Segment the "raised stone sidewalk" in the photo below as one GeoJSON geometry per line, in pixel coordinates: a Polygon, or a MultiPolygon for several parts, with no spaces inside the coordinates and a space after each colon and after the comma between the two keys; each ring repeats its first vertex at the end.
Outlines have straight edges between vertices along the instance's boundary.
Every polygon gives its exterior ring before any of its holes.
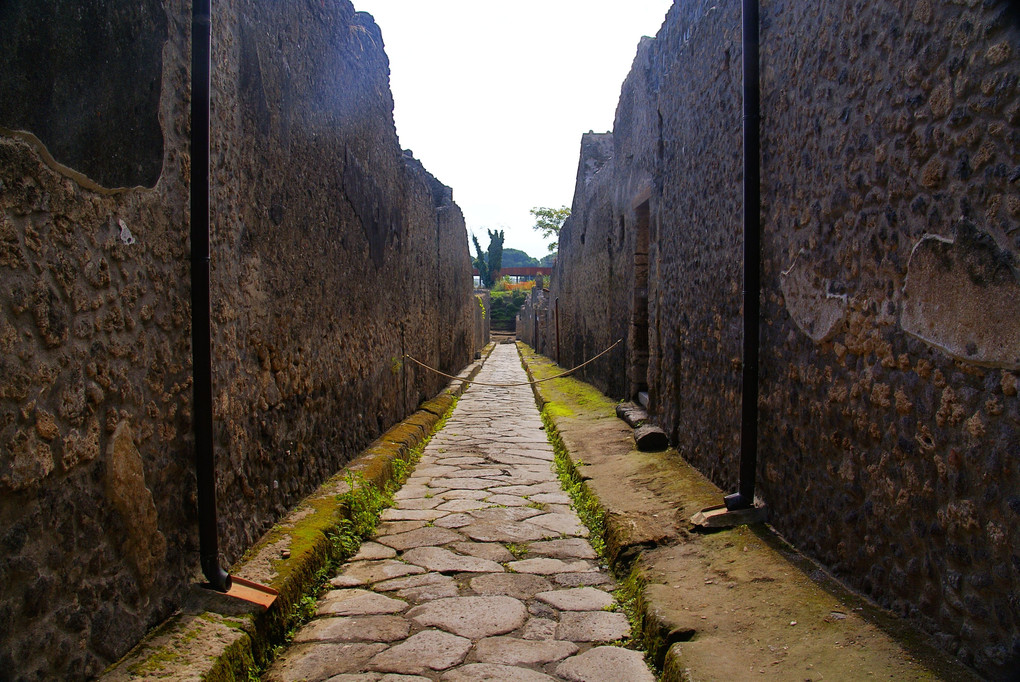
{"type": "MultiPolygon", "coordinates": [[[[553,456],[529,386],[498,388],[474,384],[466,391],[444,429],[435,435],[405,486],[396,495],[395,507],[384,512],[377,533],[331,582],[334,588],[319,599],[316,617],[298,632],[291,646],[268,671],[266,679],[280,682],[437,680],[576,681],[655,680],[639,652],[610,644],[629,636],[628,619],[615,607],[611,591],[616,587],[586,540],[587,530],[572,511],[552,469],[553,456]]],[[[476,379],[481,383],[527,382],[514,345],[498,345],[476,379]]]]}

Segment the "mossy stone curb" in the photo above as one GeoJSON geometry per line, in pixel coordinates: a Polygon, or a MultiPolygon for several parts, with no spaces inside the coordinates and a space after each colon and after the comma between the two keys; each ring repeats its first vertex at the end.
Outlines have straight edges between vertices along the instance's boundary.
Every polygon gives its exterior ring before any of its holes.
{"type": "MultiPolygon", "coordinates": [[[[151,632],[132,651],[102,674],[104,682],[147,679],[200,680],[227,682],[250,680],[250,674],[267,663],[275,646],[283,642],[287,631],[297,616],[301,600],[321,584],[324,572],[339,558],[335,538],[351,514],[339,497],[350,490],[347,481],[353,473],[382,490],[395,476],[395,461],[404,460],[429,436],[467,386],[463,381],[452,381],[450,387],[421,406],[415,413],[380,436],[343,470],[329,479],[266,534],[231,568],[231,574],[277,589],[281,594],[267,611],[194,585],[181,611],[151,632]]],[[[493,348],[491,343],[482,353],[482,357],[459,375],[472,380],[493,348]]]]}
{"type": "MultiPolygon", "coordinates": [[[[780,679],[847,679],[865,671],[876,678],[974,680],[974,674],[939,651],[924,634],[845,588],[785,543],[762,523],[705,533],[693,531],[689,520],[696,511],[721,502],[722,492],[671,449],[654,454],[637,450],[629,428],[615,416],[615,404],[589,385],[571,378],[560,378],[533,386],[551,437],[559,441],[569,460],[572,478],[580,483],[586,505],[599,508],[606,557],[616,575],[623,578],[623,592],[636,603],[632,617],[632,638],[643,646],[664,681],[743,679],[750,669],[780,679]],[[763,645],[779,642],[777,653],[763,645]]],[[[564,370],[523,344],[518,344],[523,362],[532,380],[553,376],[564,370]]]]}

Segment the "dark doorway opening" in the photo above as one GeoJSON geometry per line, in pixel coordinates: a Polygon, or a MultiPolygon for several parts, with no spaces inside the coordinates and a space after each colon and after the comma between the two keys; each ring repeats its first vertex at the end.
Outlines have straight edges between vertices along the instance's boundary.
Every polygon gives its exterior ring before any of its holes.
{"type": "Polygon", "coordinates": [[[650,213],[649,200],[638,204],[635,210],[634,282],[631,323],[630,328],[630,361],[628,365],[629,395],[647,407],[648,400],[649,318],[648,294],[649,282],[649,235],[650,213]]]}

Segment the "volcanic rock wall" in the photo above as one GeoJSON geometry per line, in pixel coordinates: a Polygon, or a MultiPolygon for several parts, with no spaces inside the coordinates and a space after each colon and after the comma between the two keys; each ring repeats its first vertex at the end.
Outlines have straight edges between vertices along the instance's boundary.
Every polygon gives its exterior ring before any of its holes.
{"type": "MultiPolygon", "coordinates": [[[[940,645],[992,677],[1002,677],[1020,668],[1020,416],[1017,388],[1020,366],[1020,66],[1020,19],[1010,3],[904,1],[811,3],[764,0],[761,7],[762,205],[763,267],[758,485],[772,525],[845,579],[935,634],[940,645]]],[[[653,413],[683,455],[729,492],[737,487],[741,351],[741,82],[740,2],[676,2],[655,40],[643,42],[623,90],[612,136],[585,135],[572,214],[563,229],[550,297],[559,300],[563,366],[573,366],[627,329],[626,361],[597,363],[587,377],[620,399],[647,388],[653,413]],[[605,285],[607,270],[618,285],[605,285]]]]}
{"type": "MultiPolygon", "coordinates": [[[[0,666],[4,679],[81,679],[99,672],[178,606],[183,590],[197,575],[198,555],[193,466],[189,276],[190,4],[179,0],[142,3],[85,3],[75,12],[14,2],[0,8],[0,274],[0,666]]],[[[221,549],[228,564],[290,507],[389,426],[443,387],[443,379],[402,362],[404,351],[451,374],[460,370],[474,353],[471,267],[463,218],[449,191],[398,147],[381,34],[369,15],[356,13],[349,2],[277,3],[237,0],[214,3],[212,125],[212,298],[215,441],[221,549]]]]}

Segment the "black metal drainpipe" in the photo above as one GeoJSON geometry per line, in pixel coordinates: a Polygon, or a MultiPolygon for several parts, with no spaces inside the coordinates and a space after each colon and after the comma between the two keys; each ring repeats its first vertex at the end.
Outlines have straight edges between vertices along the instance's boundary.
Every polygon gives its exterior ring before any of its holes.
{"type": "Polygon", "coordinates": [[[743,293],[744,325],[743,344],[740,465],[738,492],[725,497],[726,509],[733,510],[753,507],[757,461],[760,291],[760,157],[759,26],[759,0],[743,0],[742,9],[743,121],[743,230],[744,234],[743,293]]]}
{"type": "Polygon", "coordinates": [[[231,583],[230,576],[219,564],[214,457],[212,439],[212,388],[211,363],[209,212],[209,156],[211,41],[211,15],[210,0],[193,0],[192,12],[191,201],[191,284],[195,452],[201,567],[210,587],[221,592],[229,591],[231,583]]]}

